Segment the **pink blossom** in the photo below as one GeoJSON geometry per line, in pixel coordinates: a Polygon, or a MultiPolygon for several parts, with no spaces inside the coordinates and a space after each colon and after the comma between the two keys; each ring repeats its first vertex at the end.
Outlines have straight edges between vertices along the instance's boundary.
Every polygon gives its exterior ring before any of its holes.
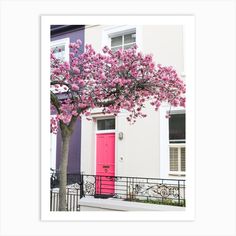
{"type": "Polygon", "coordinates": [[[102,53],[106,53],[110,50],[109,49],[106,45],[105,47],[103,47],[102,51],[104,52],[102,53]]]}
{"type": "Polygon", "coordinates": [[[82,103],[79,103],[78,106],[79,108],[83,108],[87,107],[87,105],[82,103]]]}
{"type": "Polygon", "coordinates": [[[81,87],[83,87],[85,85],[85,81],[81,80],[78,81],[78,82],[81,87]]]}
{"type": "Polygon", "coordinates": [[[72,69],[75,74],[79,74],[80,72],[80,70],[78,68],[74,67],[72,69]]]}
{"type": "Polygon", "coordinates": [[[128,121],[133,122],[139,117],[144,117],[147,115],[142,113],[142,108],[146,102],[149,102],[154,109],[158,110],[162,103],[168,103],[172,106],[185,106],[185,94],[186,88],[184,82],[179,78],[177,73],[171,66],[167,67],[155,64],[152,55],[145,55],[138,51],[136,46],[128,50],[119,50],[113,53],[106,45],[103,49],[103,54],[95,52],[91,45],[85,45],[85,51],[81,54],[77,53],[82,44],[81,40],[70,44],[70,63],[61,61],[55,57],[51,50],[51,82],[53,82],[52,89],[61,87],[65,90],[63,95],[67,99],[57,100],[59,105],[57,121],[50,121],[53,126],[52,131],[56,132],[55,126],[60,121],[67,125],[71,122],[72,115],[79,118],[83,115],[90,119],[91,109],[98,107],[104,108],[102,112],[117,115],[123,108],[129,112],[128,121]]]}
{"type": "Polygon", "coordinates": [[[79,39],[75,42],[79,45],[83,44],[81,43],[83,42],[79,39]]]}
{"type": "Polygon", "coordinates": [[[72,90],[79,90],[79,86],[76,84],[72,84],[71,86],[72,90]]]}

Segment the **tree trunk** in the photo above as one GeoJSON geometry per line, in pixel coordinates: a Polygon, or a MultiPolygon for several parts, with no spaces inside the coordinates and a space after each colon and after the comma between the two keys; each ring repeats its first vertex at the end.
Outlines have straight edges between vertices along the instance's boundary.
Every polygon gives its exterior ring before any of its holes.
{"type": "Polygon", "coordinates": [[[67,133],[63,134],[64,132],[62,131],[62,143],[61,156],[59,172],[59,211],[66,211],[67,209],[66,198],[66,194],[67,176],[68,156],[69,152],[69,146],[71,134],[69,133],[67,133]]]}
{"type": "Polygon", "coordinates": [[[62,142],[61,155],[59,171],[59,211],[67,211],[66,195],[67,177],[67,170],[68,162],[69,148],[70,140],[76,123],[77,117],[73,117],[69,125],[66,125],[61,122],[60,123],[61,132],[62,142]]]}

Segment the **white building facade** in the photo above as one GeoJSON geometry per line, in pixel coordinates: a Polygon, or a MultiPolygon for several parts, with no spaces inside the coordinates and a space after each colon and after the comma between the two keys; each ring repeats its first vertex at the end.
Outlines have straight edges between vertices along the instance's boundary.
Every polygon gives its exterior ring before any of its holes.
{"type": "MultiPolygon", "coordinates": [[[[108,115],[103,115],[98,108],[92,112],[92,122],[82,117],[81,138],[81,172],[89,175],[104,174],[119,176],[155,178],[166,178],[185,179],[186,162],[185,149],[185,112],[184,108],[171,108],[171,118],[167,120],[166,115],[170,108],[168,104],[162,105],[157,113],[148,103],[144,111],[147,117],[138,119],[136,123],[132,125],[126,120],[127,112],[123,111],[115,117],[108,115]],[[108,154],[109,158],[104,157],[108,154]]],[[[106,45],[115,50],[122,47],[124,49],[131,47],[135,43],[139,46],[137,48],[145,54],[152,54],[156,64],[160,64],[164,66],[173,66],[176,70],[179,76],[184,80],[184,27],[180,25],[166,26],[168,25],[144,26],[127,25],[113,26],[91,25],[85,27],[85,44],[91,44],[96,51],[101,51],[102,47],[106,45]]]]}

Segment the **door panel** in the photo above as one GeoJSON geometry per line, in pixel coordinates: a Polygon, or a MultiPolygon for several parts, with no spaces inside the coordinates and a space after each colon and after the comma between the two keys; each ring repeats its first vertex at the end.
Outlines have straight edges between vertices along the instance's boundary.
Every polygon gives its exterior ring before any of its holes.
{"type": "Polygon", "coordinates": [[[115,176],[115,134],[113,133],[107,133],[105,134],[97,134],[96,137],[97,142],[96,145],[96,173],[97,177],[96,184],[96,194],[113,195],[114,193],[114,178],[110,176],[115,176]]]}

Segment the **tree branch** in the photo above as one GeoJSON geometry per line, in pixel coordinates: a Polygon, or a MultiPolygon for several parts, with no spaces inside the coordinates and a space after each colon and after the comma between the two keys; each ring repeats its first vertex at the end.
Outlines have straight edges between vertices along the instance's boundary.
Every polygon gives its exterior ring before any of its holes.
{"type": "Polygon", "coordinates": [[[51,91],[50,92],[50,98],[51,102],[56,109],[59,115],[60,111],[60,103],[56,95],[51,91]]]}

